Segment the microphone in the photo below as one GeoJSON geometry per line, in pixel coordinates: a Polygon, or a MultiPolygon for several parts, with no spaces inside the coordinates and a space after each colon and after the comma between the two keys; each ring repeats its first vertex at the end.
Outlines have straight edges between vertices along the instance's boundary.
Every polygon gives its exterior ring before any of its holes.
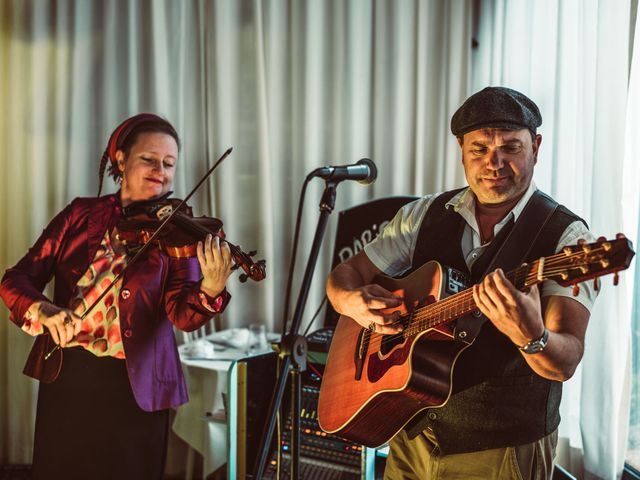
{"type": "Polygon", "coordinates": [[[339,166],[327,166],[316,169],[311,173],[310,177],[319,177],[328,180],[334,181],[351,180],[355,180],[362,184],[367,185],[372,184],[377,179],[377,168],[373,161],[367,158],[363,158],[355,164],[339,166]]]}

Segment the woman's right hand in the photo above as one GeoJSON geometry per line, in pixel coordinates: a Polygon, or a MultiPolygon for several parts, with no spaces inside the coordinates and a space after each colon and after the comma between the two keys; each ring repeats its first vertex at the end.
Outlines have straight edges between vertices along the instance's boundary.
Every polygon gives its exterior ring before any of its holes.
{"type": "Polygon", "coordinates": [[[40,302],[37,310],[38,314],[38,320],[43,326],[47,328],[54,342],[63,348],[80,332],[82,324],[81,319],[70,310],[59,307],[49,302],[40,302]]]}

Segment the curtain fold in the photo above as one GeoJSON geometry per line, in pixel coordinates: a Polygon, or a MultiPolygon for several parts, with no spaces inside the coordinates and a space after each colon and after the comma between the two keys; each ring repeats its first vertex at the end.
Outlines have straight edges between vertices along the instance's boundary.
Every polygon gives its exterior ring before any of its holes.
{"type": "MultiPolygon", "coordinates": [[[[366,156],[378,164],[379,180],[368,189],[351,181],[339,185],[336,210],[387,195],[424,194],[465,184],[456,146],[447,126],[450,116],[469,91],[472,2],[357,0],[350,1],[220,0],[141,0],[137,2],[66,0],[6,0],[0,3],[0,271],[4,271],[22,256],[54,214],[75,197],[96,195],[98,164],[110,133],[123,118],[144,110],[162,114],[175,125],[183,141],[174,187],[176,196],[182,197],[230,145],[234,151],[191,202],[197,215],[219,216],[231,241],[267,260],[267,280],[241,285],[235,277],[228,286],[234,298],[221,323],[225,327],[264,323],[272,330],[280,330],[287,271],[298,198],[304,177],[320,165],[353,163],[366,156]]],[[[32,340],[9,323],[6,308],[0,310],[0,462],[26,463],[30,462],[36,385],[20,373],[32,340]]],[[[293,294],[295,299],[315,228],[322,185],[318,179],[307,192],[293,294]]],[[[321,301],[333,243],[334,219],[329,224],[304,318],[306,324],[321,301]]],[[[110,179],[105,179],[103,193],[117,190],[110,179]]]]}

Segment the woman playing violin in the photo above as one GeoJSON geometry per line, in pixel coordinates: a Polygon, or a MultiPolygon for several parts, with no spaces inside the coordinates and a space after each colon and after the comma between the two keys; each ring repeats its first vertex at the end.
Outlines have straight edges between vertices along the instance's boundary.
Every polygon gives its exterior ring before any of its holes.
{"type": "Polygon", "coordinates": [[[0,295],[11,311],[11,320],[37,340],[25,368],[25,374],[41,380],[38,397],[33,460],[33,478],[161,479],[164,466],[169,410],[188,400],[172,327],[187,331],[195,330],[224,310],[230,299],[225,286],[234,264],[228,245],[209,235],[197,245],[197,258],[172,258],[157,248],[149,248],[127,267],[129,256],[112,231],[132,206],[166,196],[171,188],[180,144],[178,135],[170,123],[154,114],[139,114],[124,121],[111,135],[100,165],[100,186],[97,198],[76,198],[53,219],[31,249],[14,267],[7,270],[0,285],[0,295]],[[116,195],[99,196],[106,166],[110,174],[122,186],[116,195]],[[50,300],[41,293],[50,279],[55,279],[54,299],[50,300]],[[125,272],[105,296],[95,303],[125,267],[125,272]],[[44,360],[56,345],[60,347],[54,356],[44,360]]]}

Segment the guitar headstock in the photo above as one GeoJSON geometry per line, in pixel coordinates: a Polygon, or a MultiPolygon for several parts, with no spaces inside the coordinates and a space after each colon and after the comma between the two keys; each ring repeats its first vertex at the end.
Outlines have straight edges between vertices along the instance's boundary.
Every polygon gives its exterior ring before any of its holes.
{"type": "Polygon", "coordinates": [[[587,243],[583,240],[578,242],[578,245],[566,247],[558,254],[542,259],[543,263],[538,274],[538,279],[553,279],[563,286],[574,285],[574,294],[577,294],[577,283],[609,274],[614,272],[614,286],[618,283],[618,271],[629,268],[634,254],[632,242],[622,234],[617,234],[615,240],[607,240],[603,237],[592,243],[587,243]]]}

